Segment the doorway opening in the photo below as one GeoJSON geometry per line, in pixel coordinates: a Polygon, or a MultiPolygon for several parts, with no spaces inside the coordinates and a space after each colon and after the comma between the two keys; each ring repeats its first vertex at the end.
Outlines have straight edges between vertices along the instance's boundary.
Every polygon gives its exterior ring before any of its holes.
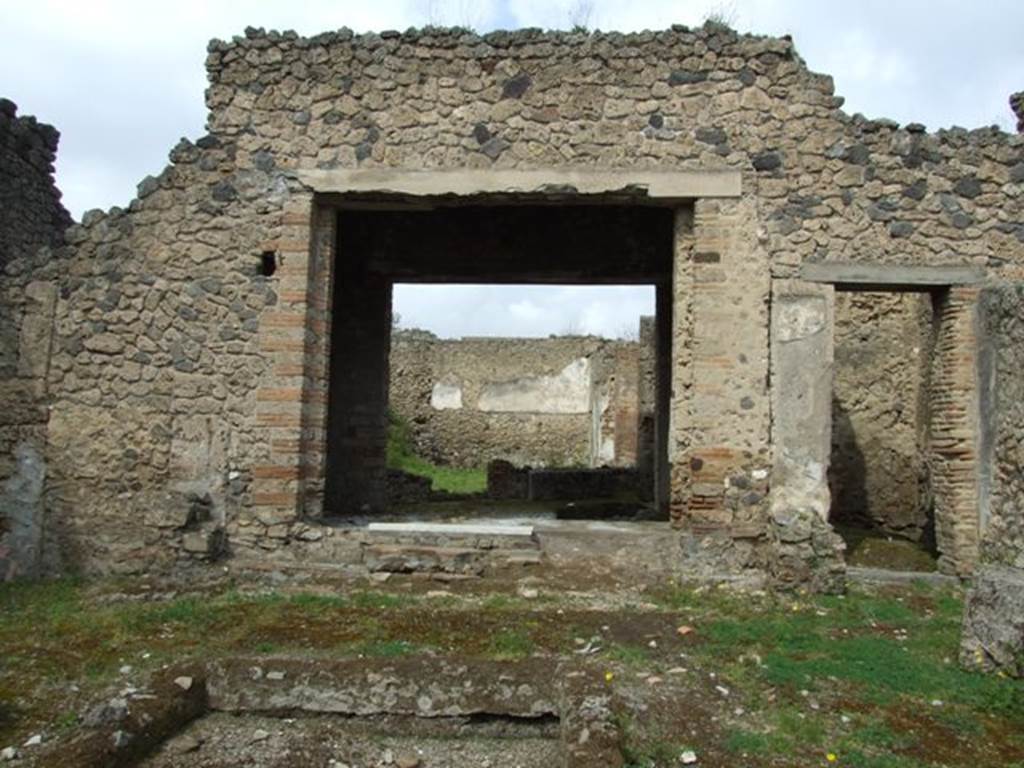
{"type": "Polygon", "coordinates": [[[935,512],[929,461],[931,384],[936,328],[932,294],[925,292],[863,291],[836,291],[830,480],[832,525],[847,543],[847,560],[852,564],[900,570],[932,570],[936,569],[935,512]]]}
{"type": "Polygon", "coordinates": [[[483,519],[534,514],[533,501],[584,518],[667,519],[667,448],[674,209],[640,205],[467,203],[414,208],[339,210],[332,305],[324,516],[389,520],[427,516],[483,519]],[[394,294],[428,285],[481,286],[648,286],[655,312],[631,341],[617,341],[576,334],[537,339],[522,338],[446,340],[395,323],[394,294]],[[400,454],[440,467],[476,470],[477,484],[466,489],[435,487],[435,478],[407,471],[400,454]],[[630,502],[617,510],[612,503],[628,494],[630,502]],[[641,363],[642,336],[650,346],[641,363]],[[596,495],[602,503],[586,505],[596,495]]]}

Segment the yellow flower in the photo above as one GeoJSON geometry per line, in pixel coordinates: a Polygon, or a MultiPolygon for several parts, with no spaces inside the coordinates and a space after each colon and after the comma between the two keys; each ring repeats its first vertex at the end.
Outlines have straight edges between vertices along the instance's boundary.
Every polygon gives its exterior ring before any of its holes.
{"type": "Polygon", "coordinates": [[[613,672],[609,671],[605,673],[605,678],[606,682],[611,682],[613,678],[613,672]]]}
{"type": "Polygon", "coordinates": [[[837,755],[834,753],[829,752],[828,754],[827,752],[826,758],[829,763],[833,763],[837,761],[837,755]]]}

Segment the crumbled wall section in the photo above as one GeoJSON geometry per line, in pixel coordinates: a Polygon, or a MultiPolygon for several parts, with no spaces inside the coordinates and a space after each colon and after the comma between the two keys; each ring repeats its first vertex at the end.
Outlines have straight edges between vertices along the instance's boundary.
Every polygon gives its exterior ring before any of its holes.
{"type": "Polygon", "coordinates": [[[13,259],[33,254],[42,246],[60,245],[62,232],[71,224],[71,217],[61,203],[61,195],[54,182],[54,165],[60,134],[54,127],[40,122],[30,116],[17,116],[17,106],[11,101],[0,97],[0,232],[4,233],[0,246],[0,270],[4,269],[13,259]]]}
{"type": "Polygon", "coordinates": [[[931,501],[927,462],[928,370],[931,353],[931,297],[926,293],[836,292],[832,449],[830,476],[832,495],[831,522],[871,526],[887,533],[917,541],[926,534],[931,501]]]}
{"type": "Polygon", "coordinates": [[[1024,677],[1024,439],[1024,378],[1020,375],[1024,362],[1024,284],[983,290],[979,303],[981,338],[981,409],[985,437],[982,448],[985,509],[982,518],[980,561],[966,600],[960,662],[970,668],[1024,677]]]}
{"type": "Polygon", "coordinates": [[[637,380],[639,372],[636,343],[579,336],[536,338],[484,338],[440,339],[419,330],[399,330],[393,335],[391,353],[390,408],[408,422],[417,452],[433,461],[456,466],[481,466],[494,459],[506,459],[520,466],[549,466],[632,465],[636,460],[637,380]]]}
{"type": "Polygon", "coordinates": [[[307,529],[290,518],[314,513],[322,463],[304,429],[320,420],[315,386],[273,370],[280,359],[264,344],[278,338],[301,356],[304,371],[324,354],[316,326],[276,330],[268,318],[283,311],[311,319],[305,307],[281,300],[286,276],[294,291],[312,285],[318,270],[312,225],[288,223],[295,209],[310,223],[332,202],[297,180],[299,169],[524,169],[731,170],[741,173],[741,197],[681,202],[678,210],[672,314],[671,508],[678,525],[764,535],[774,440],[769,404],[768,302],[772,281],[795,278],[806,260],[984,267],[993,281],[1020,275],[1024,266],[1024,137],[987,129],[938,131],[844,114],[829,77],[809,72],[789,39],[748,36],[713,26],[629,34],[432,30],[356,35],[347,29],[310,38],[251,29],[236,40],[211,42],[207,56],[209,135],[173,148],[170,167],[143,182],[128,208],[91,213],[69,230],[58,276],[35,271],[32,278],[55,288],[55,329],[47,378],[52,407],[46,451],[48,512],[70,563],[85,570],[137,571],[214,556],[225,529],[229,551],[254,546],[281,553],[307,529]],[[261,255],[273,241],[283,241],[278,273],[260,275],[261,255]],[[257,467],[272,467],[286,477],[252,477],[257,467]],[[279,519],[259,520],[260,508],[279,519]]]}
{"type": "Polygon", "coordinates": [[[0,581],[22,576],[33,576],[56,567],[56,550],[45,541],[52,535],[45,527],[44,491],[48,388],[47,384],[57,292],[50,279],[59,269],[51,250],[63,242],[63,233],[72,220],[62,204],[53,177],[59,132],[29,116],[18,116],[15,103],[0,98],[0,405],[0,581]]]}

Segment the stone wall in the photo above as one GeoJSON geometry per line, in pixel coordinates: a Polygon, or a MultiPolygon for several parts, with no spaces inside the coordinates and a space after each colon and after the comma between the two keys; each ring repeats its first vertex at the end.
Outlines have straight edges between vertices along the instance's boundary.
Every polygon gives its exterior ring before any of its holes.
{"type": "MultiPolygon", "coordinates": [[[[712,26],[631,34],[499,32],[481,36],[457,29],[355,35],[346,29],[311,38],[258,31],[209,45],[208,136],[174,147],[167,170],[140,183],[138,197],[124,209],[90,213],[68,232],[60,275],[35,274],[57,295],[48,384],[52,409],[47,447],[47,509],[69,564],[89,570],[135,571],[216,556],[221,547],[295,557],[323,500],[333,259],[345,259],[345,230],[331,236],[339,192],[320,182],[337,171],[487,170],[489,179],[511,170],[564,173],[565,182],[534,191],[548,206],[573,203],[576,170],[693,174],[702,181],[684,200],[655,200],[648,182],[614,189],[614,200],[671,206],[675,224],[670,317],[672,381],[668,441],[672,517],[681,528],[764,544],[800,543],[785,553],[828,550],[830,537],[788,510],[815,510],[828,498],[824,472],[775,459],[786,447],[773,397],[770,353],[773,287],[812,262],[975,267],[995,282],[1024,276],[1024,137],[987,129],[926,132],[923,126],[846,115],[829,77],[808,71],[790,39],[749,36],[712,26]],[[268,253],[277,271],[264,275],[268,253]]],[[[952,500],[970,498],[970,450],[945,455],[964,483],[952,500]]],[[[971,406],[971,388],[957,378],[948,415],[971,406]]]]}
{"type": "Polygon", "coordinates": [[[984,436],[982,452],[986,481],[983,485],[981,527],[981,558],[984,563],[1024,570],[1024,376],[1020,375],[1024,367],[1024,284],[985,289],[979,302],[982,382],[979,392],[984,436]]]}
{"type": "Polygon", "coordinates": [[[408,422],[417,453],[437,463],[458,466],[483,466],[494,459],[504,459],[520,466],[628,466],[635,463],[637,447],[637,381],[639,374],[638,343],[579,336],[536,338],[482,338],[440,339],[420,331],[398,331],[393,335],[391,353],[390,408],[408,422]]]}
{"type": "Polygon", "coordinates": [[[979,327],[981,339],[981,380],[980,395],[984,438],[982,442],[983,469],[980,561],[966,602],[960,661],[968,667],[987,671],[996,670],[1024,678],[1024,473],[1024,378],[1020,375],[1024,362],[1024,284],[985,290],[979,302],[979,327]]]}
{"type": "Polygon", "coordinates": [[[44,546],[44,503],[47,384],[54,311],[57,297],[53,280],[59,268],[51,250],[63,242],[63,231],[72,221],[61,202],[53,177],[59,132],[29,116],[18,116],[14,102],[0,98],[0,581],[55,566],[53,548],[44,546]]]}
{"type": "Polygon", "coordinates": [[[928,471],[928,447],[927,443],[929,384],[928,375],[931,356],[932,311],[929,293],[837,292],[834,329],[835,363],[833,384],[832,445],[830,475],[833,522],[874,527],[887,533],[919,541],[927,532],[932,503],[928,471]]]}
{"type": "Polygon", "coordinates": [[[267,513],[296,482],[299,472],[268,466],[271,452],[298,457],[302,438],[302,369],[312,348],[306,315],[308,253],[313,231],[310,201],[278,174],[252,167],[236,175],[237,146],[209,135],[194,143],[182,140],[171,153],[171,164],[157,177],[146,177],[128,208],[87,212],[66,234],[66,268],[58,278],[59,294],[49,375],[51,404],[46,460],[49,467],[47,511],[68,564],[92,571],[133,572],[219,556],[224,541],[232,549],[284,542],[289,530],[267,513]],[[280,310],[285,305],[302,305],[300,322],[280,310]],[[265,276],[267,252],[277,271],[265,276]]]}

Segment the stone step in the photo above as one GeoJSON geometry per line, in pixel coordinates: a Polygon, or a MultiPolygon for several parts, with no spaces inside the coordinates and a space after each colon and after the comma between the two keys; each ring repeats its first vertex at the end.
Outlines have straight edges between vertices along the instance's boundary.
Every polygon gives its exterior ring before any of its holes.
{"type": "Polygon", "coordinates": [[[540,545],[533,526],[524,525],[477,524],[412,522],[408,523],[371,523],[366,527],[373,543],[380,542],[389,544],[416,545],[432,547],[490,550],[499,549],[538,550],[540,545]]]}
{"type": "Polygon", "coordinates": [[[442,573],[472,575],[481,575],[489,569],[506,566],[522,566],[539,564],[541,560],[540,552],[520,549],[430,546],[419,544],[401,544],[390,543],[367,545],[364,550],[363,564],[371,572],[410,573],[442,573]]]}
{"type": "Polygon", "coordinates": [[[412,522],[395,523],[381,522],[373,522],[368,524],[367,528],[370,532],[379,533],[414,533],[456,535],[501,536],[516,538],[528,538],[533,536],[535,528],[531,525],[488,523],[458,523],[412,522]]]}

